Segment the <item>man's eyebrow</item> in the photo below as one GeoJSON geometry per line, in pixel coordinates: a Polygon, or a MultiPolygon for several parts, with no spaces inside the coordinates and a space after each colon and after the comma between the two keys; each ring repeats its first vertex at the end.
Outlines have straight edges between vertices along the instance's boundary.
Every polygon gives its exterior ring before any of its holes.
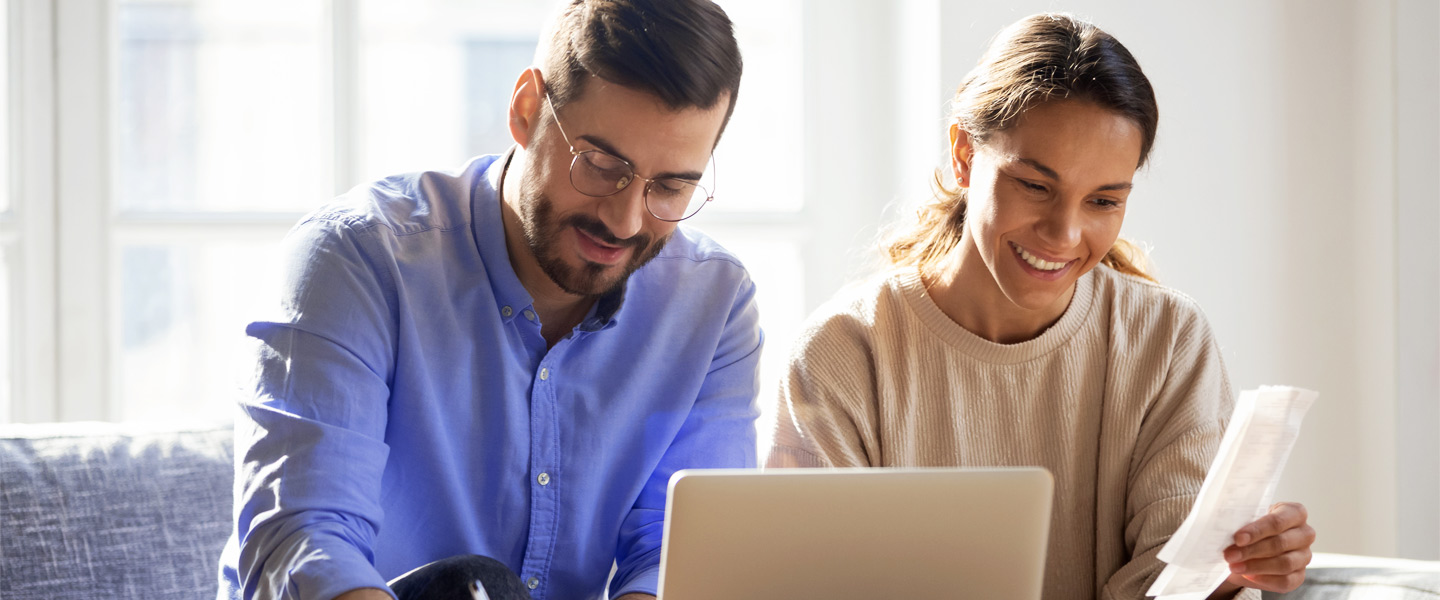
{"type": "MultiPolygon", "coordinates": [[[[1027,165],[1049,178],[1059,182],[1060,178],[1057,172],[1051,168],[1036,160],[1028,158],[1017,158],[1017,161],[1027,165]]],[[[1133,188],[1132,182],[1119,182],[1100,186],[1094,191],[1120,191],[1129,190],[1133,188]]]]}
{"type": "MultiPolygon", "coordinates": [[[[576,139],[585,141],[598,149],[627,162],[634,168],[634,161],[617,150],[613,145],[603,138],[592,135],[579,135],[576,139]]],[[[702,172],[688,171],[684,172],[665,172],[652,175],[649,179],[660,179],[671,178],[695,181],[699,181],[704,176],[702,172]]]]}

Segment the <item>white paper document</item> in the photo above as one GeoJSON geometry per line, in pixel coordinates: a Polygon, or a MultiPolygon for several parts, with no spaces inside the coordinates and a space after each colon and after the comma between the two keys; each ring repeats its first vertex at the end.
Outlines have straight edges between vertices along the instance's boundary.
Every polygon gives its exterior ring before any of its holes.
{"type": "Polygon", "coordinates": [[[1314,391],[1282,386],[1264,386],[1241,394],[1213,462],[1188,516],[1157,556],[1168,564],[1146,594],[1161,600],[1202,600],[1222,584],[1229,574],[1229,567],[1223,556],[1223,550],[1233,544],[1233,535],[1242,527],[1267,513],[1284,467],[1300,429],[1301,421],[1318,394],[1314,391]]]}

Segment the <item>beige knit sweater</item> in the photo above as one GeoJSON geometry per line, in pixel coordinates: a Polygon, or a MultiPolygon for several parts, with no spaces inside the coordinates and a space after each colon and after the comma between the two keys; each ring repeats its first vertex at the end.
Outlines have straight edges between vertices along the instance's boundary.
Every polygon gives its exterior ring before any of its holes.
{"type": "MultiPolygon", "coordinates": [[[[1044,466],[1054,475],[1056,485],[1044,587],[1046,599],[1141,598],[1164,566],[1155,555],[1187,514],[1204,478],[1232,409],[1233,396],[1218,347],[1197,303],[1179,292],[1099,266],[1080,279],[1068,309],[1058,322],[1034,340],[1012,345],[993,344],[958,326],[931,300],[915,270],[900,271],[825,306],[813,317],[790,356],[788,378],[781,384],[775,440],[768,459],[769,467],[928,466],[1044,466]]],[[[1258,590],[1247,590],[1240,597],[1259,599],[1258,590]]]]}

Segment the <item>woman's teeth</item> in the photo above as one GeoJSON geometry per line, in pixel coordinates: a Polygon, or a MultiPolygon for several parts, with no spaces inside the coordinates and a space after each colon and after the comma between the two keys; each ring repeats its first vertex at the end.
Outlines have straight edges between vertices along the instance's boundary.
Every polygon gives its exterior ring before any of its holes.
{"type": "Polygon", "coordinates": [[[1034,256],[1018,245],[1012,243],[1011,245],[1026,262],[1036,269],[1046,271],[1053,271],[1058,270],[1066,266],[1069,262],[1053,262],[1040,259],[1034,256]]]}

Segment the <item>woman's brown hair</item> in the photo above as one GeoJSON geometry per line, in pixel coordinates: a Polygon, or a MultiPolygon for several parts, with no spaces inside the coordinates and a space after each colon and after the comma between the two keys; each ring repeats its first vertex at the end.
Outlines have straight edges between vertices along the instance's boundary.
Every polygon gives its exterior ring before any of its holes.
{"type": "MultiPolygon", "coordinates": [[[[1114,37],[1090,23],[1067,14],[1037,14],[1021,20],[999,33],[977,66],[967,74],[952,100],[951,122],[958,123],[976,145],[983,145],[992,134],[1012,126],[1025,111],[1049,100],[1066,98],[1087,100],[1130,119],[1140,128],[1143,137],[1138,168],[1145,163],[1154,141],[1158,123],[1158,107],[1149,81],[1130,52],[1114,37]]],[[[948,168],[939,168],[935,173],[936,198],[920,210],[918,224],[891,241],[886,250],[893,264],[929,269],[959,243],[963,229],[968,190],[949,185],[948,168]]],[[[1101,262],[1121,272],[1153,280],[1145,271],[1143,252],[1131,242],[1119,238],[1101,262]]]]}

